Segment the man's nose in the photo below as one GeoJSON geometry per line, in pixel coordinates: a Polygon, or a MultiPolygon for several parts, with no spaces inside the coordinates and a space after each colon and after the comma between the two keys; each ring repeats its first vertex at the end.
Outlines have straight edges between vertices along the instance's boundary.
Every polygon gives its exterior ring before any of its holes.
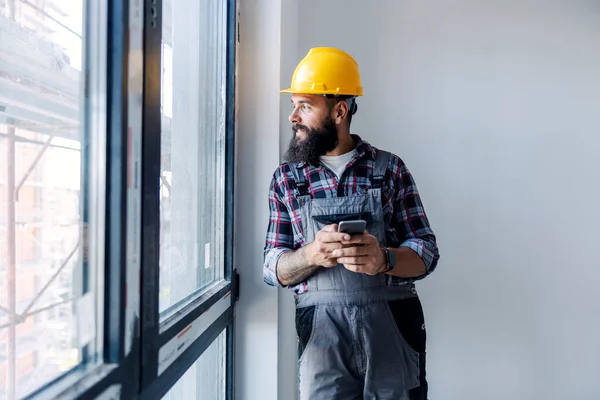
{"type": "Polygon", "coordinates": [[[300,123],[300,118],[298,114],[297,109],[294,109],[290,115],[288,119],[292,124],[296,124],[300,123]]]}

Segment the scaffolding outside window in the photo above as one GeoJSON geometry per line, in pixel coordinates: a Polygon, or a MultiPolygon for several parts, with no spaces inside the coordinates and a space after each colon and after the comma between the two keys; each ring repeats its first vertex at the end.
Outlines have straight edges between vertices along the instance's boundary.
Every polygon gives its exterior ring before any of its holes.
{"type": "Polygon", "coordinates": [[[24,397],[86,361],[96,337],[96,314],[93,277],[84,258],[87,241],[89,199],[82,189],[84,173],[91,159],[81,149],[88,144],[82,129],[83,0],[12,0],[3,2],[0,14],[0,168],[0,399],[13,400],[24,397]]]}

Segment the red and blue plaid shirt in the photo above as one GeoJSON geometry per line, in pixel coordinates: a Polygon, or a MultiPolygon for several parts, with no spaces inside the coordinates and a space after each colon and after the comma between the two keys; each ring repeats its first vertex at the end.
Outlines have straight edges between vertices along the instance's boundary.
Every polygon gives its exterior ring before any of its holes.
{"type": "MultiPolygon", "coordinates": [[[[269,191],[269,204],[270,214],[264,251],[263,279],[267,284],[279,287],[283,286],[278,280],[276,271],[277,263],[283,253],[295,250],[306,245],[297,198],[299,192],[290,168],[301,168],[312,198],[330,198],[354,195],[360,189],[370,188],[371,184],[370,180],[378,150],[356,135],[352,135],[356,143],[357,155],[346,165],[346,170],[339,181],[334,173],[322,165],[315,166],[304,163],[284,163],[274,172],[269,191]]],[[[427,269],[427,274],[416,279],[421,279],[435,270],[439,256],[435,235],[430,226],[413,177],[399,156],[391,154],[382,188],[382,198],[387,246],[395,248],[403,246],[411,248],[422,258],[427,269]]],[[[290,287],[295,293],[300,294],[307,291],[305,281],[290,287]]],[[[416,280],[391,277],[391,285],[402,285],[416,280]]]]}

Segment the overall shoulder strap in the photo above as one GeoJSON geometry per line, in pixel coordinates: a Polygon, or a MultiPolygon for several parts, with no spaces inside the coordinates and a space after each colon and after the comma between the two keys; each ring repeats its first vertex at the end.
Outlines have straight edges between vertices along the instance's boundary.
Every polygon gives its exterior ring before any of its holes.
{"type": "Polygon", "coordinates": [[[294,163],[291,163],[287,165],[289,165],[290,171],[292,174],[294,178],[295,183],[300,193],[300,196],[304,196],[304,195],[308,194],[308,186],[304,177],[304,172],[295,165],[294,163]]]}
{"type": "Polygon", "coordinates": [[[384,180],[388,165],[390,156],[391,155],[389,152],[382,150],[378,150],[377,156],[375,160],[372,178],[372,182],[374,187],[379,187],[384,180]]]}

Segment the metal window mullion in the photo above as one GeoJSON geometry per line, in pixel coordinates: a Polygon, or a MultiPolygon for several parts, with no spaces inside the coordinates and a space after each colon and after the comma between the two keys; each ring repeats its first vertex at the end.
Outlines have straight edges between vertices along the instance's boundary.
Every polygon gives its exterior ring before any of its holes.
{"type": "Polygon", "coordinates": [[[143,124],[141,181],[142,195],[142,215],[141,222],[143,227],[141,235],[141,380],[141,391],[156,380],[158,368],[158,348],[156,344],[159,332],[159,301],[160,219],[160,197],[159,188],[161,164],[161,66],[162,0],[146,0],[144,4],[144,39],[143,62],[143,124]]]}
{"type": "Polygon", "coordinates": [[[107,178],[106,197],[106,222],[105,237],[106,241],[105,260],[105,278],[106,286],[104,304],[105,313],[104,318],[104,357],[107,362],[121,362],[124,357],[124,316],[125,288],[127,224],[127,161],[128,93],[128,51],[129,1],[108,1],[108,54],[109,54],[106,91],[107,95],[107,148],[106,171],[107,178]]]}
{"type": "Polygon", "coordinates": [[[234,227],[234,203],[235,181],[235,115],[236,87],[235,83],[236,73],[237,25],[236,19],[237,13],[237,0],[227,0],[227,33],[226,37],[227,43],[226,72],[226,126],[225,155],[226,159],[225,166],[225,266],[225,279],[233,281],[234,227]]]}
{"type": "MultiPolygon", "coordinates": [[[[233,259],[234,249],[234,199],[235,157],[235,104],[236,98],[235,93],[237,34],[237,0],[228,0],[226,5],[227,9],[226,50],[226,77],[225,81],[226,87],[226,124],[225,153],[225,224],[224,228],[225,236],[224,246],[225,278],[232,281],[232,289],[233,293],[232,310],[238,297],[238,281],[233,259]]],[[[235,328],[234,319],[227,329],[226,346],[226,400],[235,400],[235,355],[234,350],[235,328]]]]}
{"type": "Polygon", "coordinates": [[[161,323],[159,335],[157,342],[159,347],[172,339],[212,307],[216,303],[224,297],[227,293],[232,291],[232,286],[230,282],[223,281],[198,297],[191,303],[180,310],[171,317],[161,323]]]}
{"type": "MultiPolygon", "coordinates": [[[[103,323],[104,307],[105,214],[106,202],[106,168],[107,98],[106,94],[107,74],[107,42],[106,29],[108,17],[106,8],[98,1],[88,1],[83,6],[83,31],[82,36],[83,62],[82,76],[80,89],[82,104],[79,114],[81,134],[80,152],[81,182],[80,208],[81,212],[80,236],[77,246],[69,256],[73,256],[78,251],[81,266],[80,275],[74,277],[74,282],[79,282],[81,286],[73,288],[74,306],[78,297],[88,293],[94,297],[93,309],[95,331],[95,340],[83,347],[81,354],[81,361],[84,365],[103,361],[104,337],[103,323]]],[[[67,257],[61,268],[69,261],[67,257]]]]}

